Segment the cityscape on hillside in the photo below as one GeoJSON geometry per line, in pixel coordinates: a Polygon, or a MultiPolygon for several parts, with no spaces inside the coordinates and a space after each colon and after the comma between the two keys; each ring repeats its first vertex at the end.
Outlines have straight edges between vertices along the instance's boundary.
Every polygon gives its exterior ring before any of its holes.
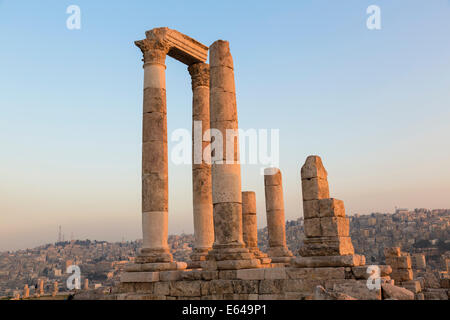
{"type": "MultiPolygon", "coordinates": [[[[142,240],[110,243],[105,241],[72,240],[70,241],[60,241],[30,249],[4,252],[0,253],[0,299],[9,299],[23,294],[24,288],[28,288],[30,297],[50,295],[63,298],[68,296],[72,291],[68,289],[66,283],[70,274],[66,273],[67,268],[72,265],[79,266],[81,271],[81,290],[109,292],[119,281],[119,276],[127,263],[133,262],[142,244],[142,240]]],[[[422,295],[427,299],[448,299],[450,278],[450,209],[439,209],[435,210],[417,209],[410,211],[406,209],[397,209],[395,213],[373,213],[369,215],[349,215],[351,238],[356,252],[365,256],[368,264],[385,264],[384,249],[390,247],[400,247],[403,252],[411,255],[415,281],[419,281],[419,290],[415,289],[417,295],[422,295]]],[[[168,242],[174,257],[178,261],[189,261],[194,244],[194,236],[190,234],[169,235],[168,242]]],[[[286,222],[286,238],[289,249],[297,256],[304,239],[303,218],[286,222]]],[[[264,253],[268,248],[268,228],[258,229],[258,246],[264,253]]]]}

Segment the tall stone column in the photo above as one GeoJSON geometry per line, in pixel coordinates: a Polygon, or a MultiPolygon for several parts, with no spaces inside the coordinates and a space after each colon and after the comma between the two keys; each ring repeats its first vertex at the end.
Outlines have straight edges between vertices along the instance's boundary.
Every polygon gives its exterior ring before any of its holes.
{"type": "Polygon", "coordinates": [[[201,262],[206,260],[207,253],[211,250],[214,239],[212,192],[210,153],[204,151],[210,143],[209,131],[210,125],[210,88],[209,65],[205,63],[196,63],[189,66],[188,70],[191,76],[193,96],[192,155],[193,198],[194,237],[195,237],[194,247],[189,268],[197,268],[201,267],[201,262]]]}
{"type": "Polygon", "coordinates": [[[172,263],[173,259],[168,246],[168,164],[167,131],[165,64],[166,55],[169,50],[169,46],[159,38],[147,39],[135,42],[136,46],[140,48],[143,54],[144,66],[143,123],[142,166],[142,218],[143,246],[136,260],[137,265],[132,266],[128,271],[151,271],[177,269],[177,263],[172,263]]]}
{"type": "Polygon", "coordinates": [[[281,171],[277,168],[267,168],[264,172],[265,194],[268,233],[269,237],[269,248],[268,253],[273,262],[278,263],[289,263],[293,256],[286,244],[285,225],[284,203],[282,185],[282,178],[281,171]]]}
{"type": "MultiPolygon", "coordinates": [[[[241,177],[239,159],[239,143],[234,137],[227,139],[227,133],[236,133],[238,128],[233,63],[228,41],[219,40],[210,45],[210,118],[211,128],[221,133],[224,144],[218,143],[212,151],[212,193],[215,240],[213,248],[208,255],[208,268],[227,269],[236,269],[260,267],[260,263],[244,245],[242,234],[242,209],[241,186],[241,177]]],[[[217,143],[220,139],[212,132],[212,140],[217,143]]]]}
{"type": "Polygon", "coordinates": [[[251,191],[242,192],[242,214],[243,236],[243,240],[249,251],[253,253],[255,257],[259,259],[262,265],[265,264],[270,264],[271,260],[267,255],[259,250],[258,245],[257,225],[256,204],[256,197],[255,192],[251,191]]]}

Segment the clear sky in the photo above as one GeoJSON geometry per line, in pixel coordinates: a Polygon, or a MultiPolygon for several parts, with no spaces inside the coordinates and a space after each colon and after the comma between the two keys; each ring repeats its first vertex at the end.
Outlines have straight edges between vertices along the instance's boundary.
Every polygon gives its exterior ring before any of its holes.
{"type": "MultiPolygon", "coordinates": [[[[393,212],[395,206],[405,207],[450,208],[450,1],[444,0],[252,1],[0,1],[0,250],[31,247],[56,240],[59,224],[67,238],[110,240],[141,238],[140,190],[142,93],[143,72],[140,52],[132,42],[142,39],[146,30],[163,26],[174,28],[208,45],[219,39],[229,40],[234,59],[240,128],[280,129],[280,165],[284,181],[286,219],[293,220],[302,215],[299,169],[309,154],[321,155],[328,172],[332,196],[345,201],[347,213],[393,212]],[[381,8],[381,30],[368,30],[366,8],[373,3],[381,8]],[[81,8],[81,30],[66,29],[67,7],[74,4],[81,8]]],[[[191,166],[169,164],[169,233],[193,232],[191,166]]],[[[191,86],[186,66],[168,57],[167,62],[168,135],[178,128],[191,129],[191,86]]],[[[263,181],[257,166],[242,166],[242,190],[256,190],[259,227],[266,226],[263,181]]]]}

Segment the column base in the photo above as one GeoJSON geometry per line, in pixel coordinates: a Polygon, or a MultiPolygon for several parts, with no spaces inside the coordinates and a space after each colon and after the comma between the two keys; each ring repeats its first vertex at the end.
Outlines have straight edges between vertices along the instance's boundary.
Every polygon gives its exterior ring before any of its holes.
{"type": "Polygon", "coordinates": [[[259,268],[261,267],[261,263],[259,259],[255,258],[254,254],[249,251],[244,245],[237,243],[239,244],[213,245],[213,249],[208,252],[207,259],[201,266],[206,270],[233,270],[242,269],[259,268]]]}
{"type": "Polygon", "coordinates": [[[187,263],[185,262],[159,262],[155,263],[136,263],[125,266],[124,270],[127,272],[151,272],[162,271],[179,270],[183,270],[187,268],[187,263]]]}
{"type": "Polygon", "coordinates": [[[365,266],[365,256],[355,254],[353,255],[329,256],[321,256],[299,257],[295,257],[291,262],[291,266],[301,268],[331,267],[346,267],[365,266]]]}
{"type": "Polygon", "coordinates": [[[280,263],[289,264],[293,257],[292,253],[288,248],[284,246],[279,246],[281,247],[270,247],[268,250],[268,256],[272,259],[272,263],[280,263]]]}
{"type": "Polygon", "coordinates": [[[259,259],[262,266],[263,265],[267,265],[271,263],[272,261],[272,259],[268,257],[268,255],[267,254],[262,252],[258,247],[248,247],[249,251],[254,254],[255,258],[259,259]]]}
{"type": "Polygon", "coordinates": [[[137,264],[154,263],[168,263],[173,261],[173,257],[168,248],[166,249],[158,249],[146,248],[142,248],[139,253],[135,260],[136,265],[137,264]]]}
{"type": "Polygon", "coordinates": [[[309,256],[329,256],[350,255],[354,255],[354,249],[350,237],[337,236],[333,237],[327,237],[307,238],[304,240],[304,244],[299,250],[299,254],[304,257],[309,256]]]}
{"type": "Polygon", "coordinates": [[[208,252],[212,249],[210,248],[194,248],[193,252],[190,257],[191,259],[192,260],[187,262],[188,266],[188,269],[195,269],[202,268],[202,263],[207,260],[207,258],[208,252]]]}

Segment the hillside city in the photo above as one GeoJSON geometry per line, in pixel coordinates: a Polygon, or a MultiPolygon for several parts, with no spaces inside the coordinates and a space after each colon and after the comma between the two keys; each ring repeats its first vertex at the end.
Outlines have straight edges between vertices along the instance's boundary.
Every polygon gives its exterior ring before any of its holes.
{"type": "MultiPolygon", "coordinates": [[[[41,286],[45,293],[63,297],[69,294],[66,282],[70,274],[65,272],[70,265],[79,266],[81,273],[81,290],[101,290],[107,293],[119,280],[119,276],[126,264],[133,261],[141,245],[141,240],[111,243],[105,241],[73,240],[56,242],[31,249],[0,253],[0,299],[9,299],[23,293],[24,287],[28,286],[30,296],[37,296],[41,286]]],[[[450,209],[440,209],[436,210],[420,209],[411,210],[397,209],[395,213],[373,213],[369,215],[349,215],[351,236],[356,253],[365,255],[368,264],[385,264],[384,249],[388,247],[400,247],[402,251],[411,255],[414,272],[414,279],[419,279],[421,286],[426,289],[427,299],[448,299],[450,259],[450,209]]],[[[168,241],[175,260],[180,261],[188,261],[193,247],[194,235],[170,235],[168,241]]],[[[291,251],[296,254],[302,245],[304,237],[303,218],[286,222],[286,240],[291,251]]],[[[268,244],[267,228],[258,230],[258,243],[261,250],[266,252],[268,244]]]]}

